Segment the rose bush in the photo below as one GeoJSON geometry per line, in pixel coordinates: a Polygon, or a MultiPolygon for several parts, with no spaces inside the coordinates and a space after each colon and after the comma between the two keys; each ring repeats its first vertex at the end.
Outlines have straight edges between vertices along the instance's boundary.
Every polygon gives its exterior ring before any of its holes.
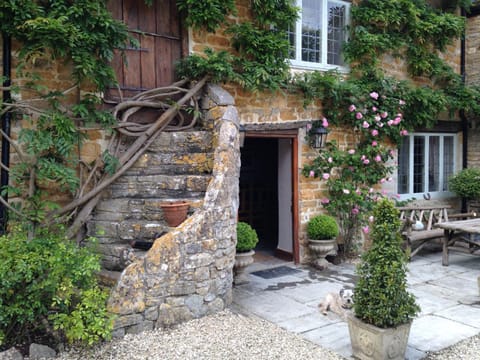
{"type": "MultiPolygon", "coordinates": [[[[381,184],[387,181],[391,181],[390,175],[394,168],[392,160],[394,153],[392,145],[397,143],[402,136],[408,135],[408,131],[404,125],[402,109],[406,104],[404,100],[389,96],[381,95],[377,92],[373,91],[367,95],[359,98],[337,114],[343,119],[335,119],[335,123],[349,124],[352,131],[354,141],[346,147],[341,146],[335,141],[328,142],[326,146],[313,161],[303,167],[303,175],[308,177],[321,178],[327,185],[327,196],[322,200],[322,204],[330,214],[338,218],[340,227],[340,233],[344,243],[343,251],[344,255],[350,256],[355,254],[357,249],[357,238],[361,229],[365,232],[369,232],[368,217],[375,201],[382,195],[381,184]]],[[[322,126],[328,125],[328,120],[323,119],[322,126]]]]}

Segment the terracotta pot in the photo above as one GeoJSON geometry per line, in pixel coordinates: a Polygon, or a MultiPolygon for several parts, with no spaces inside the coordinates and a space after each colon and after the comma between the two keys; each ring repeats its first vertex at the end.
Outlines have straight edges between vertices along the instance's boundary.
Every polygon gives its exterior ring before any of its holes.
{"type": "Polygon", "coordinates": [[[160,205],[162,209],[164,217],[167,223],[171,227],[176,227],[182,223],[186,219],[188,211],[190,204],[185,201],[174,201],[172,202],[165,202],[160,205]]]}

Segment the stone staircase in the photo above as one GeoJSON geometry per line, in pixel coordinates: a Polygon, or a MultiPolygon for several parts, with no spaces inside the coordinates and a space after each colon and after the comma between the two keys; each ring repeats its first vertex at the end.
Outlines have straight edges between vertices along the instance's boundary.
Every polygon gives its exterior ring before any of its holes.
{"type": "Polygon", "coordinates": [[[114,284],[121,271],[135,259],[143,256],[151,243],[161,235],[172,230],[164,219],[160,204],[167,201],[185,200],[190,203],[189,216],[201,206],[212,173],[213,161],[213,131],[193,129],[189,131],[177,132],[163,132],[141,158],[120,178],[105,191],[90,220],[87,224],[87,235],[97,238],[99,243],[99,250],[102,255],[102,265],[104,269],[102,276],[104,282],[114,284]]]}

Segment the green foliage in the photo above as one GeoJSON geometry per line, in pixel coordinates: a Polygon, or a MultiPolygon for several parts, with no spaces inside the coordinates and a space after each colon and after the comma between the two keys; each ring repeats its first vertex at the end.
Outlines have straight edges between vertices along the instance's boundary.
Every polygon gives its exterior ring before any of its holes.
{"type": "Polygon", "coordinates": [[[288,77],[289,65],[286,59],[288,57],[289,43],[283,32],[271,29],[264,29],[257,27],[253,24],[248,22],[237,25],[232,25],[227,32],[233,35],[232,44],[235,50],[241,55],[235,59],[234,67],[238,74],[244,87],[249,90],[265,90],[263,89],[275,90],[286,83],[288,77]]]}
{"type": "Polygon", "coordinates": [[[92,81],[100,88],[115,82],[114,72],[110,65],[115,48],[124,48],[125,44],[129,39],[126,26],[121,22],[113,19],[111,13],[107,10],[105,1],[83,0],[73,2],[65,0],[60,0],[45,2],[18,0],[5,1],[0,4],[0,30],[21,42],[20,60],[35,62],[39,58],[50,55],[54,59],[67,59],[73,63],[74,69],[73,74],[75,79],[79,82],[86,78],[92,81]]]}
{"type": "Polygon", "coordinates": [[[453,176],[449,180],[449,189],[461,198],[473,200],[476,199],[480,199],[480,168],[467,168],[462,170],[453,176]]]}
{"type": "Polygon", "coordinates": [[[238,75],[234,70],[232,64],[235,57],[226,51],[220,51],[216,52],[209,48],[205,49],[205,56],[201,56],[194,54],[179,61],[176,67],[176,72],[178,77],[188,79],[199,79],[208,76],[212,82],[219,82],[238,81],[238,75]]]}
{"type": "Polygon", "coordinates": [[[177,0],[177,7],[186,14],[186,24],[196,29],[200,29],[203,28],[210,32],[214,32],[221,24],[225,22],[225,18],[230,14],[236,14],[235,0],[205,0],[201,1],[193,0],[177,0]]]}
{"type": "Polygon", "coordinates": [[[414,296],[407,291],[406,266],[407,259],[402,247],[402,238],[399,231],[400,227],[399,213],[392,202],[386,199],[382,199],[376,205],[373,212],[374,220],[371,237],[373,242],[371,247],[362,257],[362,261],[355,271],[359,277],[354,294],[354,310],[355,316],[368,323],[381,328],[394,327],[411,321],[418,313],[420,309],[416,303],[414,296]]]}
{"type": "Polygon", "coordinates": [[[295,0],[251,0],[252,8],[255,15],[255,20],[258,24],[262,24],[266,28],[273,28],[285,31],[294,24],[298,17],[299,11],[300,9],[295,6],[295,0]]]}
{"type": "Polygon", "coordinates": [[[81,248],[66,239],[62,229],[40,229],[32,240],[28,240],[26,231],[21,228],[16,228],[8,234],[0,238],[0,299],[0,335],[2,350],[17,344],[27,343],[51,333],[54,328],[60,330],[60,336],[65,338],[70,342],[78,341],[89,345],[102,339],[108,339],[113,326],[112,320],[106,311],[106,293],[98,287],[96,275],[100,268],[99,259],[90,248],[81,248]]]}
{"type": "MultiPolygon", "coordinates": [[[[234,24],[226,27],[226,33],[232,35],[232,47],[236,50],[235,54],[225,51],[215,52],[209,48],[205,52],[205,57],[192,55],[179,62],[176,69],[179,76],[183,78],[198,79],[206,75],[216,82],[236,82],[248,90],[255,91],[269,90],[274,91],[285,86],[289,76],[289,65],[287,60],[289,53],[289,43],[284,33],[294,22],[298,16],[298,10],[292,0],[252,1],[253,21],[234,24]]],[[[223,2],[222,8],[217,1],[200,2],[187,0],[179,2],[180,9],[188,11],[191,24],[195,27],[202,27],[209,31],[214,31],[223,21],[225,16],[230,10],[231,2],[223,2]],[[212,16],[212,21],[207,17],[213,14],[205,9],[211,6],[215,7],[219,16],[212,16]]]]}
{"type": "Polygon", "coordinates": [[[332,216],[321,214],[323,215],[317,215],[310,219],[307,225],[307,234],[309,239],[320,240],[326,240],[335,238],[339,233],[339,229],[337,224],[335,220],[332,216]]]}
{"type": "Polygon", "coordinates": [[[109,127],[115,121],[110,113],[100,108],[101,100],[99,95],[104,88],[116,82],[114,72],[110,64],[116,49],[124,49],[127,43],[135,41],[128,34],[126,25],[114,19],[106,6],[106,1],[86,0],[73,1],[65,0],[45,1],[27,0],[0,1],[0,30],[19,44],[15,59],[17,63],[16,75],[25,79],[24,83],[30,97],[35,97],[35,104],[46,104],[46,106],[27,108],[28,113],[24,119],[30,121],[29,126],[21,130],[18,141],[20,149],[25,153],[11,170],[11,186],[1,191],[8,190],[11,195],[20,195],[23,201],[21,210],[26,220],[38,225],[45,217],[46,213],[57,205],[46,200],[45,191],[52,191],[52,184],[58,185],[61,192],[75,193],[79,185],[77,170],[78,160],[78,150],[84,137],[79,125],[94,123],[109,127]],[[40,72],[46,64],[55,63],[66,63],[65,69],[72,69],[70,74],[61,74],[62,78],[72,78],[72,85],[86,84],[93,92],[80,96],[75,104],[72,100],[72,89],[47,88],[43,77],[48,71],[40,72]]]}
{"type": "Polygon", "coordinates": [[[259,240],[256,231],[248,224],[244,222],[237,222],[237,241],[236,250],[239,252],[243,252],[248,251],[254,249],[257,244],[259,240]]]}

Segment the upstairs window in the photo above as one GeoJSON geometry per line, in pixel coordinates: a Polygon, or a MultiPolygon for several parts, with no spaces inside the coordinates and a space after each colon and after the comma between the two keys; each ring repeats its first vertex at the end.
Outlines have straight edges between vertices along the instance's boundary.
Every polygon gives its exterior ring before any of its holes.
{"type": "Polygon", "coordinates": [[[345,66],[342,54],[343,43],[347,40],[347,27],[349,20],[350,3],[346,1],[336,0],[297,0],[297,6],[301,9],[300,16],[295,26],[288,33],[291,49],[291,63],[293,67],[320,69],[326,69],[341,68],[345,66]]]}
{"type": "Polygon", "coordinates": [[[404,138],[398,153],[398,193],[404,199],[415,197],[423,197],[423,195],[428,193],[433,197],[440,197],[448,193],[448,178],[453,175],[455,170],[456,146],[457,138],[456,134],[432,133],[416,133],[404,138]]]}

